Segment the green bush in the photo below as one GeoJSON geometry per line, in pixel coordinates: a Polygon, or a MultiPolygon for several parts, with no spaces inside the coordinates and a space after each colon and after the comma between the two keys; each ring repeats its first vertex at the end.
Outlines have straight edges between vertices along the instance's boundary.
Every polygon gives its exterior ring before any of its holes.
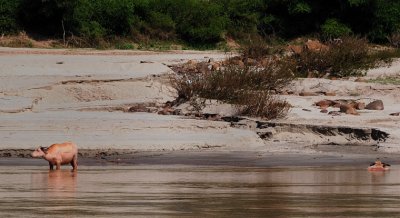
{"type": "Polygon", "coordinates": [[[325,38],[331,39],[349,35],[352,31],[349,27],[341,23],[335,19],[329,19],[325,21],[325,22],[321,27],[322,33],[325,38]]]}
{"type": "Polygon", "coordinates": [[[223,7],[224,13],[227,19],[227,30],[228,34],[237,38],[247,38],[245,37],[256,35],[258,30],[258,27],[261,21],[260,19],[262,14],[262,10],[265,6],[262,0],[245,1],[241,0],[217,0],[216,2],[223,7]]]}
{"type": "Polygon", "coordinates": [[[371,23],[372,23],[371,27],[368,33],[369,38],[375,41],[379,41],[383,42],[387,40],[387,36],[392,34],[399,30],[400,30],[400,1],[375,0],[375,4],[373,10],[373,14],[371,23]]]}
{"type": "Polygon", "coordinates": [[[18,32],[19,28],[17,17],[18,9],[20,2],[19,0],[0,0],[0,34],[10,34],[18,32]]]}
{"type": "Polygon", "coordinates": [[[149,36],[150,38],[164,40],[172,40],[176,38],[176,23],[172,19],[170,15],[157,11],[150,11],[148,15],[144,17],[145,21],[142,24],[141,30],[140,33],[149,36]]]}
{"type": "Polygon", "coordinates": [[[289,13],[292,14],[296,15],[301,14],[307,14],[311,13],[312,9],[310,5],[310,4],[305,1],[293,1],[288,4],[289,13]]]}
{"type": "Polygon", "coordinates": [[[106,29],[100,24],[96,21],[84,21],[80,22],[80,27],[79,31],[80,35],[88,39],[93,42],[96,42],[106,36],[106,29]]]}
{"type": "Polygon", "coordinates": [[[172,0],[173,6],[168,9],[168,14],[172,17],[176,24],[176,28],[177,32],[181,37],[189,42],[194,44],[199,43],[214,43],[220,41],[224,32],[226,24],[226,18],[223,13],[223,8],[219,5],[212,1],[186,0],[172,0]]]}
{"type": "Polygon", "coordinates": [[[136,48],[134,44],[125,42],[118,42],[120,43],[116,43],[115,47],[116,49],[127,50],[132,50],[136,48]]]}
{"type": "Polygon", "coordinates": [[[100,36],[101,37],[108,35],[126,35],[130,33],[131,28],[136,20],[139,19],[135,16],[134,5],[134,1],[130,0],[79,0],[79,5],[74,9],[73,16],[74,23],[76,24],[77,32],[83,36],[91,38],[100,36]]]}
{"type": "Polygon", "coordinates": [[[172,19],[170,15],[155,11],[151,11],[147,20],[148,23],[154,28],[165,31],[171,31],[175,30],[176,23],[175,25],[175,23],[172,19]]]}

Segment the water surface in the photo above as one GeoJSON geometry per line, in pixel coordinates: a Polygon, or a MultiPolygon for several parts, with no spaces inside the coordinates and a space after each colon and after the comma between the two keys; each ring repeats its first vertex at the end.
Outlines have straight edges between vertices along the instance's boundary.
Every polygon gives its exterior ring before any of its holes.
{"type": "Polygon", "coordinates": [[[197,217],[201,216],[216,217],[397,217],[400,211],[400,175],[399,166],[393,166],[389,172],[368,172],[365,168],[355,167],[314,167],[264,168],[196,166],[145,166],[81,166],[77,174],[66,170],[48,172],[47,167],[9,166],[0,166],[0,217],[122,217],[143,216],[174,217],[197,217]]]}

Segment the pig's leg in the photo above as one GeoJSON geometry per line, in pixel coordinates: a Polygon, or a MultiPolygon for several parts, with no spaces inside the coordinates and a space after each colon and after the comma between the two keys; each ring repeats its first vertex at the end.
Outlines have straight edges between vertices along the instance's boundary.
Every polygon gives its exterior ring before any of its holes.
{"type": "Polygon", "coordinates": [[[76,171],[77,169],[77,155],[74,155],[73,159],[70,164],[71,164],[72,168],[73,167],[72,171],[76,171]]]}
{"type": "Polygon", "coordinates": [[[61,168],[61,161],[58,160],[56,163],[56,170],[60,170],[61,168]]]}
{"type": "Polygon", "coordinates": [[[53,166],[55,166],[50,162],[49,161],[49,166],[50,170],[53,170],[53,166]]]}

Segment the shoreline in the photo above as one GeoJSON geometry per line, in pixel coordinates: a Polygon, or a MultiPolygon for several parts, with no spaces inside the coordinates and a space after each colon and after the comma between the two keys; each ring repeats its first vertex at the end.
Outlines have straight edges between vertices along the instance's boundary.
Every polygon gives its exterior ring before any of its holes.
{"type": "MultiPolygon", "coordinates": [[[[232,151],[210,150],[193,150],[171,151],[133,151],[129,152],[113,151],[110,150],[110,153],[101,155],[89,156],[80,156],[78,160],[79,166],[118,166],[157,165],[168,166],[172,165],[195,166],[252,167],[287,167],[304,166],[302,167],[355,166],[366,167],[377,158],[392,165],[400,165],[400,154],[394,154],[378,152],[362,153],[351,153],[347,151],[337,152],[327,152],[315,151],[314,153],[286,152],[280,152],[276,153],[265,151],[232,151]]],[[[47,161],[39,158],[23,157],[11,156],[13,157],[2,157],[0,160],[0,166],[47,166],[47,161]]]]}

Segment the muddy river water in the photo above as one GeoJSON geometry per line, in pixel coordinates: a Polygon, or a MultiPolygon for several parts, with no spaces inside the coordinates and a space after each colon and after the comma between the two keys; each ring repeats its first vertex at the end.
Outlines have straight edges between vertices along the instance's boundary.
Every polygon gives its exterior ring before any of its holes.
{"type": "Polygon", "coordinates": [[[283,168],[279,167],[263,168],[170,165],[170,166],[147,165],[135,166],[120,166],[81,166],[77,173],[72,173],[64,166],[64,170],[49,172],[45,166],[0,166],[0,217],[131,217],[136,216],[149,217],[296,217],[398,217],[400,213],[400,166],[393,166],[389,172],[368,172],[364,167],[297,167],[283,168]]]}

